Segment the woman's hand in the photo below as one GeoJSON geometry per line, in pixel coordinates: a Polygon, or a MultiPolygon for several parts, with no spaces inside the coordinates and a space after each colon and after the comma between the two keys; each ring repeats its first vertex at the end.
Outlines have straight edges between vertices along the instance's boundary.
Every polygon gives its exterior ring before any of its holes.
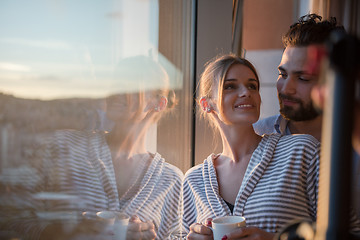
{"type": "Polygon", "coordinates": [[[151,221],[143,222],[136,216],[132,216],[129,221],[129,223],[127,231],[127,240],[152,240],[156,238],[155,226],[154,225],[151,221]]]}
{"type": "Polygon", "coordinates": [[[230,233],[223,237],[223,240],[232,240],[236,239],[249,240],[271,240],[273,239],[275,235],[274,233],[270,233],[255,227],[243,227],[236,230],[231,233],[230,233]]]}
{"type": "Polygon", "coordinates": [[[213,240],[213,235],[212,230],[208,227],[211,227],[211,218],[210,218],[206,220],[206,224],[195,223],[190,226],[190,231],[187,237],[187,239],[192,240],[213,240]]]}

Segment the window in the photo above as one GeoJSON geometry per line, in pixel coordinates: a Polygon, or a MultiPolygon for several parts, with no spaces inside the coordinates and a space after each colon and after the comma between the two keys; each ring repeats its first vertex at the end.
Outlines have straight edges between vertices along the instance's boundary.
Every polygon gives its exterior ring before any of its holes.
{"type": "MultiPolygon", "coordinates": [[[[2,210],[0,236],[12,237],[31,234],[21,229],[22,218],[35,220],[39,225],[44,220],[68,219],[69,210],[95,211],[125,208],[142,184],[141,177],[157,173],[161,179],[171,167],[165,165],[162,170],[158,170],[163,164],[160,159],[160,155],[170,164],[179,168],[183,172],[191,167],[191,159],[193,87],[193,59],[194,1],[169,0],[67,1],[1,1],[0,6],[0,99],[0,185],[2,210]],[[8,228],[7,223],[20,221],[20,227],[13,232],[1,231],[8,228]],[[117,182],[117,189],[110,189],[104,181],[117,182]],[[94,171],[94,179],[83,177],[86,171],[94,171]],[[93,187],[94,192],[87,196],[87,187],[93,187]],[[157,166],[145,159],[157,159],[157,166]],[[118,192],[113,200],[109,191],[118,192]],[[101,186],[96,190],[97,181],[101,186]]],[[[153,186],[159,188],[175,179],[177,184],[182,183],[178,175],[153,186]]],[[[155,214],[159,225],[160,211],[148,204],[147,214],[155,214]]],[[[166,194],[157,199],[157,206],[164,203],[166,194]]]]}
{"type": "MultiPolygon", "coordinates": [[[[61,220],[78,220],[88,216],[84,213],[111,210],[128,211],[127,215],[138,214],[145,218],[151,215],[157,219],[156,229],[160,231],[160,209],[155,208],[172,201],[165,199],[170,194],[164,194],[151,204],[143,203],[144,211],[134,210],[130,206],[134,196],[140,196],[143,179],[149,176],[169,177],[164,181],[150,188],[160,188],[169,183],[178,184],[182,174],[195,164],[200,164],[211,152],[221,152],[219,139],[195,113],[194,94],[198,79],[206,62],[218,54],[232,52],[234,6],[240,3],[242,12],[240,34],[243,51],[259,70],[262,86],[262,118],[277,113],[277,101],[275,92],[276,66],[281,56],[282,48],[276,40],[268,38],[271,28],[261,22],[271,6],[271,17],[288,27],[300,11],[307,11],[308,1],[267,1],[266,7],[258,1],[208,0],[114,0],[104,1],[38,0],[34,1],[18,0],[3,0],[0,5],[0,203],[2,214],[0,218],[0,237],[20,237],[31,233],[35,237],[50,222],[61,220]],[[179,175],[162,172],[163,163],[158,160],[159,166],[143,159],[161,159],[160,155],[174,168],[164,165],[179,175]],[[273,13],[273,11],[284,11],[291,8],[289,12],[273,13]],[[259,46],[268,42],[271,46],[259,46]],[[258,15],[259,7],[264,12],[258,15]]],[[[171,211],[177,211],[177,206],[170,206],[171,211]]],[[[145,197],[140,197],[135,201],[142,201],[145,197]]]]}

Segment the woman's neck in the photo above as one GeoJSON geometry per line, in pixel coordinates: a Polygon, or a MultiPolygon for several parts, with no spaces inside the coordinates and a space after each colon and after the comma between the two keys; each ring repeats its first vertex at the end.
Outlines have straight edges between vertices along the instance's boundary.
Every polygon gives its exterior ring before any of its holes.
{"type": "Polygon", "coordinates": [[[145,129],[136,124],[131,126],[115,126],[111,132],[106,135],[106,140],[110,150],[113,160],[118,159],[129,159],[135,155],[146,153],[145,141],[145,137],[146,133],[145,129]],[[123,157],[118,157],[121,155],[123,157]]]}
{"type": "Polygon", "coordinates": [[[248,126],[222,126],[221,130],[223,149],[222,155],[226,156],[236,162],[248,156],[252,154],[258,145],[262,138],[262,137],[256,134],[253,129],[252,125],[248,126]]]}

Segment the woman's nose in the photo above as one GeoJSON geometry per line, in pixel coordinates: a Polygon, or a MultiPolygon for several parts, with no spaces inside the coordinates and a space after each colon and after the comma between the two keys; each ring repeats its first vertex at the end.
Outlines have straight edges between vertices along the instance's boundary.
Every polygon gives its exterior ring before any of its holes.
{"type": "Polygon", "coordinates": [[[238,88],[238,97],[246,97],[250,96],[250,92],[248,88],[246,86],[242,86],[238,88]]]}

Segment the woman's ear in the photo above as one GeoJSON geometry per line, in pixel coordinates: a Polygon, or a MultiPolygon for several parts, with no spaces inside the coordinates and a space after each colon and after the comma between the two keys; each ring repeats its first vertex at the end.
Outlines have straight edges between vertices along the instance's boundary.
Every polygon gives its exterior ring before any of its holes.
{"type": "Polygon", "coordinates": [[[212,112],[213,109],[212,109],[211,105],[206,97],[202,97],[199,102],[201,107],[203,111],[206,111],[208,113],[212,112]]]}
{"type": "Polygon", "coordinates": [[[164,110],[166,108],[168,101],[166,97],[165,96],[161,96],[158,101],[154,109],[156,112],[160,112],[164,110]]]}

